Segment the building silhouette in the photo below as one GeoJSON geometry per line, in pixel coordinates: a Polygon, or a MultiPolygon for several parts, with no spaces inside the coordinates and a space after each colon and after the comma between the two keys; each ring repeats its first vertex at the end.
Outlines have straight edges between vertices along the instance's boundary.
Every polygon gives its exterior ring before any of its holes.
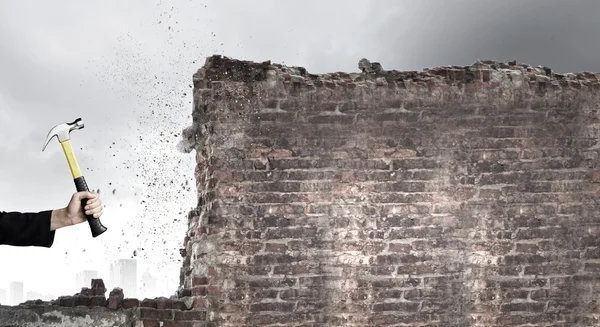
{"type": "Polygon", "coordinates": [[[150,298],[157,297],[164,294],[160,294],[158,287],[158,281],[155,277],[150,274],[147,269],[142,276],[141,280],[141,284],[140,297],[146,297],[150,298]]]}
{"type": "Polygon", "coordinates": [[[24,302],[24,286],[23,282],[11,282],[10,285],[9,304],[13,305],[17,305],[24,302]]]}
{"type": "Polygon", "coordinates": [[[121,259],[114,263],[110,265],[110,289],[117,287],[123,289],[125,297],[133,298],[137,297],[137,261],[134,259],[121,259]]]}
{"type": "Polygon", "coordinates": [[[74,288],[75,287],[74,291],[77,292],[81,291],[81,287],[86,287],[90,288],[91,286],[91,280],[94,279],[98,278],[98,272],[94,270],[85,270],[80,272],[76,275],[74,288]]]}

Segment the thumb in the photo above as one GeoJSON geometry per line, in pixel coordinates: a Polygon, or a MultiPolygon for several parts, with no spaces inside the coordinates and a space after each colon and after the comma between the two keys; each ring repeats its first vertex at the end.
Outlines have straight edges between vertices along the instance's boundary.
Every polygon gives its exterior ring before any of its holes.
{"type": "Polygon", "coordinates": [[[90,199],[95,197],[96,196],[92,193],[88,191],[81,191],[83,192],[78,192],[73,194],[73,200],[81,201],[83,199],[90,199]]]}

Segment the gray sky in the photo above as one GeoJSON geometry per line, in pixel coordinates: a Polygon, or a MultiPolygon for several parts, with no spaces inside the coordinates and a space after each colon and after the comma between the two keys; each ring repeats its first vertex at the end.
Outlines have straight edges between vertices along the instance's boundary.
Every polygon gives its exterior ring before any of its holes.
{"type": "Polygon", "coordinates": [[[385,69],[413,70],[442,65],[469,65],[477,59],[515,60],[535,65],[545,65],[559,72],[600,71],[600,22],[595,15],[600,11],[600,2],[594,0],[582,1],[532,0],[528,1],[446,0],[373,0],[369,1],[339,0],[172,1],[140,0],[123,1],[111,0],[91,2],[59,0],[51,1],[0,1],[0,138],[5,141],[0,144],[0,209],[6,211],[38,211],[62,207],[67,204],[74,187],[62,150],[55,140],[41,153],[43,142],[49,129],[59,123],[82,117],[87,127],[72,134],[77,157],[91,188],[100,189],[106,208],[102,221],[110,231],[93,240],[86,224],[58,231],[54,246],[50,249],[0,247],[0,288],[7,288],[10,281],[25,281],[25,289],[60,295],[79,270],[96,268],[107,281],[105,270],[112,261],[129,257],[137,250],[141,274],[147,266],[161,278],[170,295],[177,287],[180,263],[178,253],[186,228],[186,213],[195,203],[195,190],[184,190],[183,183],[193,184],[194,154],[179,154],[175,148],[177,134],[191,122],[191,77],[208,55],[218,53],[237,58],[259,61],[268,60],[306,67],[310,72],[357,71],[357,63],[362,57],[381,62],[385,69]]]}

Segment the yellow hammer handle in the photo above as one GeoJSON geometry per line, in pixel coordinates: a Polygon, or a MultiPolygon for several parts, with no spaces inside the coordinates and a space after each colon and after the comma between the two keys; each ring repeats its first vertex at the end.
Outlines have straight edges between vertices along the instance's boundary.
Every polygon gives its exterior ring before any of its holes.
{"type": "Polygon", "coordinates": [[[67,140],[61,143],[61,144],[67,160],[73,177],[74,179],[78,178],[82,176],[82,174],[74,154],[70,140],[67,140]]]}

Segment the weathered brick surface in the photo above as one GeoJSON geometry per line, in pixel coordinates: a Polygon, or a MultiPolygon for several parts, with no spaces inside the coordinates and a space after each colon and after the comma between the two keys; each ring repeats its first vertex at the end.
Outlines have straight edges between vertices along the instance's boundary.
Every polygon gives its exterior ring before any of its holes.
{"type": "Polygon", "coordinates": [[[141,301],[137,299],[125,298],[122,289],[114,288],[109,294],[109,298],[105,298],[106,287],[101,279],[92,279],[92,288],[83,287],[80,292],[72,296],[64,296],[49,302],[45,302],[41,300],[27,301],[15,307],[0,306],[0,327],[13,327],[17,326],[30,327],[53,326],[75,326],[79,327],[90,326],[140,327],[148,326],[197,327],[215,327],[213,323],[207,322],[207,312],[198,308],[193,308],[194,298],[181,299],[160,297],[153,299],[145,299],[141,301]]]}
{"type": "Polygon", "coordinates": [[[511,326],[530,324],[537,326],[596,326],[599,322],[599,204],[600,104],[598,75],[590,73],[559,75],[544,67],[537,68],[514,63],[479,62],[467,67],[441,67],[418,72],[378,71],[378,66],[357,74],[310,75],[304,69],[265,63],[250,63],[214,56],[194,76],[193,125],[184,132],[188,149],[197,149],[198,208],[189,213],[189,230],[184,242],[180,297],[193,300],[194,310],[207,311],[195,316],[222,326],[511,326]]]}
{"type": "Polygon", "coordinates": [[[36,303],[31,303],[13,307],[5,306],[0,306],[0,327],[95,327],[99,326],[112,327],[129,327],[134,326],[135,319],[129,312],[123,311],[115,311],[100,307],[62,307],[57,305],[53,305],[36,303]]]}

